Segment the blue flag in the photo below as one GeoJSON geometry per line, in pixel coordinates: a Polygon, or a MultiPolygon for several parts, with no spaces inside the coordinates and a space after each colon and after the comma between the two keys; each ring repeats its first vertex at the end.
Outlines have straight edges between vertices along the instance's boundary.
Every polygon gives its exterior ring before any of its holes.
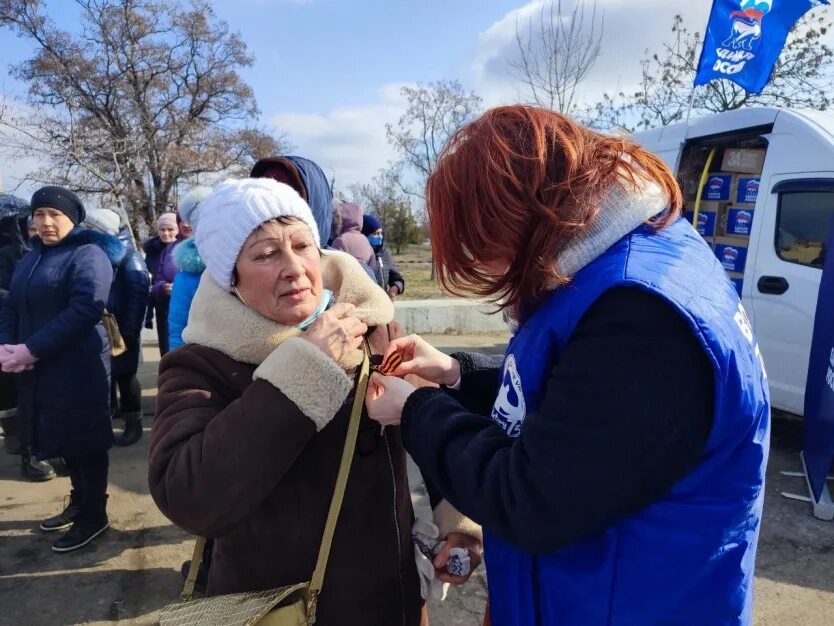
{"type": "Polygon", "coordinates": [[[819,500],[827,475],[834,461],[834,254],[831,247],[834,243],[834,227],[824,250],[825,257],[816,310],[805,393],[803,435],[803,452],[809,480],[815,498],[819,500]]]}
{"type": "Polygon", "coordinates": [[[789,33],[797,21],[810,9],[823,4],[828,5],[830,0],[714,0],[711,11],[694,85],[702,85],[717,79],[728,79],[752,94],[760,93],[767,83],[789,33]]]}

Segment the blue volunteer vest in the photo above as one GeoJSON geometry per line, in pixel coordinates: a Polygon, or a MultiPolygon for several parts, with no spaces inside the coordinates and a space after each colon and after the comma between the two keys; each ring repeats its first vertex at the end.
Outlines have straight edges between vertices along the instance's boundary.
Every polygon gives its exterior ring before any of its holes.
{"type": "MultiPolygon", "coordinates": [[[[637,514],[552,555],[523,553],[484,529],[492,624],[497,626],[518,625],[618,626],[751,624],[753,571],[763,503],[765,471],[769,446],[769,398],[765,373],[749,320],[724,270],[704,242],[683,219],[656,233],[645,226],[637,229],[575,275],[574,280],[542,303],[512,338],[505,357],[503,382],[491,416],[511,437],[522,434],[524,415],[538,408],[548,374],[584,313],[607,289],[631,285],[658,295],[678,310],[701,343],[715,369],[715,402],[714,423],[700,466],[676,484],[668,495],[637,514]]],[[[647,394],[664,380],[646,381],[647,394]]],[[[612,476],[610,490],[617,490],[616,476],[612,476]]]]}

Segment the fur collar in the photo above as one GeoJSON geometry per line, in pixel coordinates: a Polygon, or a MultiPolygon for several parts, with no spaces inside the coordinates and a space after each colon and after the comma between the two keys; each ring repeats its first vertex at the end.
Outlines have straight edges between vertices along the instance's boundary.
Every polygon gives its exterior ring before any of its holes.
{"type": "Polygon", "coordinates": [[[114,236],[80,226],[76,227],[54,246],[45,246],[39,237],[33,237],[30,241],[33,248],[40,251],[52,247],[70,246],[75,247],[83,245],[95,245],[104,251],[113,267],[118,267],[128,252],[123,243],[114,236]]]}
{"type": "Polygon", "coordinates": [[[206,266],[201,257],[193,237],[181,241],[175,246],[172,253],[174,263],[178,269],[186,272],[198,274],[203,272],[206,266]]]}
{"type": "MultiPolygon", "coordinates": [[[[188,324],[183,333],[184,341],[216,349],[234,360],[259,366],[274,349],[289,338],[299,336],[302,332],[294,327],[282,325],[263,317],[242,303],[236,296],[220,287],[206,271],[202,277],[191,307],[188,324]]],[[[394,318],[394,307],[387,295],[366,273],[355,258],[345,253],[323,250],[322,271],[324,287],[333,291],[337,301],[356,305],[356,316],[370,327],[389,324],[394,318]]],[[[352,370],[361,362],[362,352],[357,351],[339,364],[346,370],[352,370]]]]}

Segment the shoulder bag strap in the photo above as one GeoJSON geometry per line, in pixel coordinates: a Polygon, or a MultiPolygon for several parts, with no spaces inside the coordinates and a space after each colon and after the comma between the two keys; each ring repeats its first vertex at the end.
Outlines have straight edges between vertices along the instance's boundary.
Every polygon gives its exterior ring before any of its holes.
{"type": "Polygon", "coordinates": [[[342,504],[349,473],[354,454],[363,407],[369,379],[369,353],[367,343],[363,348],[364,353],[347,433],[333,496],[331,502],[316,565],[312,577],[309,589],[308,616],[308,624],[314,623],[318,596],[321,590],[335,530],[342,504]]]}
{"type": "MultiPolygon", "coordinates": [[[[349,424],[335,487],[315,568],[309,588],[308,623],[312,624],[315,620],[317,597],[321,590],[337,521],[340,511],[356,444],[364,401],[369,379],[369,359],[367,345],[363,350],[364,353],[349,424]]],[[[195,543],[193,554],[187,577],[181,596],[183,601],[192,600],[197,576],[202,559],[206,540],[202,537],[198,537],[195,543]]]]}
{"type": "Polygon", "coordinates": [[[181,595],[182,601],[190,601],[193,597],[197,577],[200,565],[202,561],[206,540],[204,537],[197,537],[195,544],[193,553],[186,580],[181,595]]]}

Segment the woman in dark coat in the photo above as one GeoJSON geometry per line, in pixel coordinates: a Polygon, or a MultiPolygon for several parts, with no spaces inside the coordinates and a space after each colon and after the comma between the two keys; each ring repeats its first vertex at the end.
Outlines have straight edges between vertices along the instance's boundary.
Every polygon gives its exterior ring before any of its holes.
{"type": "Polygon", "coordinates": [[[61,187],[43,187],[32,196],[31,207],[39,235],[32,240],[32,250],[23,257],[15,270],[8,295],[0,312],[0,362],[3,371],[20,374],[19,408],[30,416],[33,426],[33,450],[38,458],[64,457],[73,484],[69,504],[62,513],[41,523],[40,528],[45,532],[70,530],[52,545],[55,552],[66,552],[85,546],[109,526],[106,513],[108,454],[112,441],[110,418],[110,348],[101,320],[114,274],[108,256],[90,240],[90,232],[78,226],[85,216],[84,207],[76,195],[61,187]]]}
{"type": "Polygon", "coordinates": [[[132,238],[123,238],[120,234],[119,215],[110,209],[91,210],[87,216],[86,223],[98,238],[100,247],[107,253],[114,267],[114,278],[107,305],[108,311],[114,315],[126,346],[126,352],[112,359],[111,403],[114,416],[125,420],[125,429],[121,437],[115,439],[116,445],[127,446],[137,442],[143,436],[141,399],[142,389],[137,376],[140,360],[142,323],[149,299],[150,277],[142,255],[132,246],[132,238]]]}
{"type": "Polygon", "coordinates": [[[173,280],[177,270],[171,255],[178,236],[178,227],[175,213],[164,213],[157,218],[158,240],[159,244],[155,244],[149,248],[154,255],[148,252],[149,246],[153,239],[146,242],[145,248],[147,256],[146,263],[151,272],[152,288],[150,298],[151,305],[155,313],[160,355],[164,356],[169,350],[168,339],[168,313],[173,284],[173,280]]]}

